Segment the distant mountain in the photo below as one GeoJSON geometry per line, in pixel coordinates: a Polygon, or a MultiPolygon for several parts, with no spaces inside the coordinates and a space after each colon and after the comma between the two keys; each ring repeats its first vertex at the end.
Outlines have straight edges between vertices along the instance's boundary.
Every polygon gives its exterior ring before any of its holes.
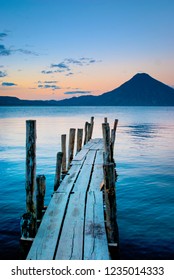
{"type": "Polygon", "coordinates": [[[0,96],[0,106],[174,106],[174,89],[144,73],[140,73],[142,74],[137,74],[130,79],[119,87],[109,92],[104,93],[98,96],[85,96],[75,97],[58,101],[52,100],[47,101],[35,100],[22,100],[15,97],[8,97],[0,96]]]}
{"type": "Polygon", "coordinates": [[[140,73],[142,74],[137,74],[132,78],[128,81],[123,84],[119,87],[109,92],[105,93],[100,96],[100,104],[111,105],[109,104],[120,106],[174,106],[174,89],[144,73],[140,73]]]}

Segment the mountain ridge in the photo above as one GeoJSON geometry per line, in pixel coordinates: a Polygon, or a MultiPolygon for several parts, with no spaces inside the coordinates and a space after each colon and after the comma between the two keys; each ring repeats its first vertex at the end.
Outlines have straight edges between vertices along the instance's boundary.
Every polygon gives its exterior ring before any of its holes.
{"type": "Polygon", "coordinates": [[[47,101],[39,100],[26,100],[20,99],[16,97],[4,96],[0,96],[0,106],[174,106],[174,89],[171,87],[155,79],[148,74],[144,73],[138,73],[132,77],[132,78],[113,90],[104,93],[98,96],[90,95],[77,97],[73,97],[69,99],[65,99],[57,101],[55,100],[45,100],[47,101]]]}

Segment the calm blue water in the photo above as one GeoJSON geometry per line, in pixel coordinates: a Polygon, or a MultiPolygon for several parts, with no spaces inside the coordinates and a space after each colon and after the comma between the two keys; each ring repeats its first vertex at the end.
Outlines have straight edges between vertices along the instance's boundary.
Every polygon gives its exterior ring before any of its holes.
{"type": "Polygon", "coordinates": [[[60,135],[69,133],[69,128],[83,128],[85,121],[89,121],[91,116],[95,116],[94,137],[102,137],[101,126],[104,117],[107,117],[111,125],[115,118],[119,119],[115,149],[115,158],[117,165],[118,180],[117,185],[117,212],[120,237],[120,259],[174,259],[174,151],[173,139],[174,135],[174,107],[71,107],[45,107],[27,107],[23,108],[13,107],[0,107],[0,213],[0,259],[20,259],[19,241],[20,235],[20,217],[25,211],[25,120],[30,119],[37,119],[37,174],[46,174],[47,184],[46,204],[48,204],[53,188],[56,154],[60,149],[60,135]]]}

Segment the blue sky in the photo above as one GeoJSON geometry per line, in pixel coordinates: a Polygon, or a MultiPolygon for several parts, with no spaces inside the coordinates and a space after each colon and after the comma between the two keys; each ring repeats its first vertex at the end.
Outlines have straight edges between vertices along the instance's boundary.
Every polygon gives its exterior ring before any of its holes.
{"type": "Polygon", "coordinates": [[[157,79],[173,87],[174,84],[174,0],[168,0],[97,0],[0,0],[0,95],[16,96],[25,99],[59,99],[86,94],[99,94],[114,89],[138,72],[145,72],[157,79]]]}

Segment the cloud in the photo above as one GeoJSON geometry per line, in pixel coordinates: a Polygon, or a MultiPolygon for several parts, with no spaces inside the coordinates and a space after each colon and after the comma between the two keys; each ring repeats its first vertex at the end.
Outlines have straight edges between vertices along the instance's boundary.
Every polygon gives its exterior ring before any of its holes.
{"type": "Polygon", "coordinates": [[[78,59],[69,58],[65,58],[67,59],[63,60],[69,64],[73,64],[79,66],[87,66],[91,64],[101,62],[101,60],[96,60],[92,58],[82,57],[78,59]]]}
{"type": "Polygon", "coordinates": [[[0,40],[4,40],[2,39],[7,36],[7,33],[1,32],[0,33],[0,40]]]}
{"type": "Polygon", "coordinates": [[[58,82],[56,81],[48,80],[50,81],[45,81],[41,82],[43,81],[38,81],[38,84],[44,84],[42,83],[49,84],[53,84],[51,83],[56,84],[58,82]]]}
{"type": "Polygon", "coordinates": [[[66,76],[70,76],[75,74],[72,72],[70,72],[66,74],[66,76]]]}
{"type": "MultiPolygon", "coordinates": [[[[0,45],[0,56],[6,56],[11,55],[15,53],[21,53],[27,55],[33,55],[38,56],[38,53],[25,49],[21,48],[17,49],[10,49],[4,46],[5,45],[0,45]]],[[[0,41],[2,41],[7,35],[8,37],[8,34],[4,32],[0,32],[0,41]]]]}
{"type": "Polygon", "coordinates": [[[15,49],[17,50],[12,50],[12,52],[23,53],[21,54],[29,55],[33,55],[38,56],[39,54],[35,52],[24,49],[15,49]]]}
{"type": "Polygon", "coordinates": [[[4,71],[0,71],[0,78],[7,76],[7,73],[4,71]]]}
{"type": "Polygon", "coordinates": [[[57,81],[43,81],[45,82],[38,81],[38,88],[43,89],[48,89],[57,90],[62,88],[56,85],[57,81]]]}
{"type": "Polygon", "coordinates": [[[65,94],[91,94],[91,91],[83,91],[77,90],[79,91],[69,91],[63,93],[65,94]]]}
{"type": "Polygon", "coordinates": [[[44,74],[50,74],[54,73],[54,71],[48,70],[42,70],[41,73],[44,74]]]}
{"type": "Polygon", "coordinates": [[[17,86],[18,85],[12,82],[2,82],[2,84],[0,85],[9,87],[13,86],[17,86]]]}
{"type": "Polygon", "coordinates": [[[7,49],[4,45],[0,45],[0,56],[9,56],[11,54],[11,50],[7,49]]]}
{"type": "Polygon", "coordinates": [[[77,66],[77,67],[79,66],[83,67],[84,66],[88,66],[95,63],[101,62],[101,60],[96,60],[92,58],[82,57],[78,59],[70,58],[66,58],[61,62],[56,63],[52,63],[50,66],[50,70],[42,70],[41,73],[45,74],[62,73],[64,72],[65,76],[69,76],[75,74],[72,71],[71,67],[73,68],[77,66]],[[52,70],[52,68],[56,68],[56,70],[52,70]]]}
{"type": "Polygon", "coordinates": [[[11,55],[15,53],[19,53],[27,55],[33,55],[38,56],[39,54],[35,52],[30,51],[25,49],[9,49],[4,46],[5,45],[0,45],[0,56],[7,56],[11,55]]]}
{"type": "Polygon", "coordinates": [[[51,64],[50,68],[51,67],[52,69],[54,67],[66,70],[70,71],[68,70],[70,70],[68,66],[63,62],[56,64],[51,64]]]}

